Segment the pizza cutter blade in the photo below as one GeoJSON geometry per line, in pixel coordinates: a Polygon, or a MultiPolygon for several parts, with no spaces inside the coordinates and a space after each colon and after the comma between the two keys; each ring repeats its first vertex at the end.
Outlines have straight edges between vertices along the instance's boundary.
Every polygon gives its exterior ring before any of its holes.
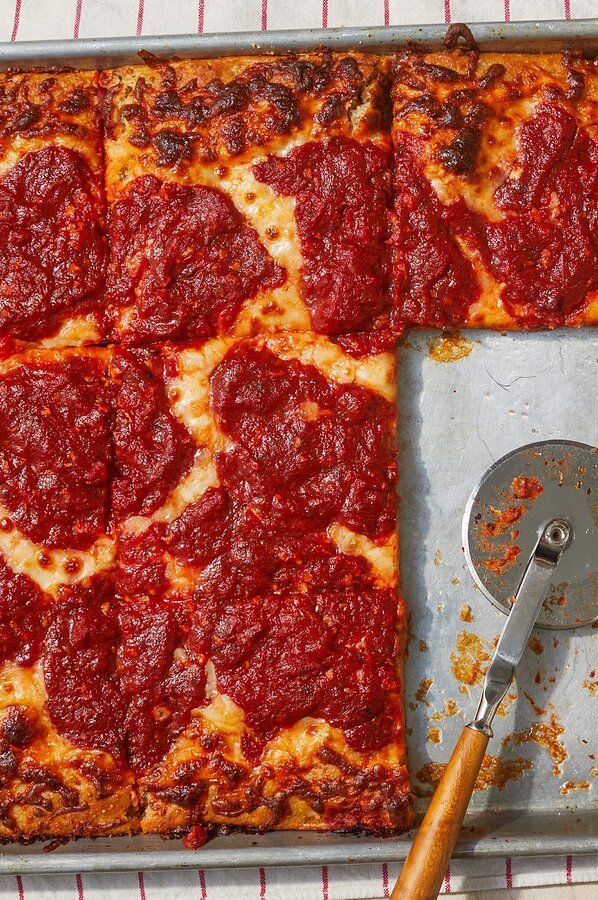
{"type": "Polygon", "coordinates": [[[484,595],[499,609],[508,614],[542,527],[551,519],[562,519],[570,524],[572,538],[550,583],[536,622],[539,628],[560,629],[575,628],[595,621],[598,616],[598,449],[572,441],[552,440],[525,445],[501,458],[485,473],[467,503],[463,521],[463,545],[467,562],[475,582],[484,595]]]}
{"type": "Polygon", "coordinates": [[[466,812],[489,741],[493,736],[492,721],[510,686],[533,629],[540,616],[545,628],[573,628],[595,619],[598,605],[597,501],[598,493],[598,451],[592,447],[568,441],[550,441],[528,445],[502,458],[486,473],[467,504],[463,528],[465,553],[477,584],[492,602],[508,614],[487,673],[475,718],[465,726],[442,776],[393,891],[390,900],[428,900],[437,896],[466,812]]]}

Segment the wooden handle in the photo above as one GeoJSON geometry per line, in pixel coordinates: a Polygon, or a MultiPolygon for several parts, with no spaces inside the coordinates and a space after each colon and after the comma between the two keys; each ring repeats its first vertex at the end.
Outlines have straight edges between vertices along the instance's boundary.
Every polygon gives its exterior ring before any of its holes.
{"type": "Polygon", "coordinates": [[[415,838],[396,885],[391,895],[391,900],[432,900],[437,897],[459,833],[487,747],[489,738],[483,733],[466,726],[463,730],[415,838]]]}

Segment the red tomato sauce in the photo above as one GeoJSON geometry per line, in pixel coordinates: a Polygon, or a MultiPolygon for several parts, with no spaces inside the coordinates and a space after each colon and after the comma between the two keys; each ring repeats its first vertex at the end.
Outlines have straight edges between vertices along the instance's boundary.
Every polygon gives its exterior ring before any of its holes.
{"type": "Polygon", "coordinates": [[[390,204],[390,173],[388,152],[372,144],[362,144],[344,137],[334,137],[329,140],[304,144],[283,157],[272,156],[253,167],[256,178],[270,185],[277,194],[296,198],[295,215],[303,259],[302,274],[302,293],[309,310],[313,329],[325,334],[340,335],[349,332],[360,332],[388,324],[389,306],[387,246],[387,214],[390,204]]]}
{"type": "Polygon", "coordinates": [[[111,259],[108,281],[108,294],[114,315],[123,307],[135,305],[136,316],[122,334],[112,335],[128,342],[145,342],[163,339],[204,338],[224,332],[231,327],[243,303],[260,292],[284,283],[286,273],[270,257],[260,242],[256,231],[248,225],[225,192],[202,186],[186,186],[164,182],[154,176],[144,176],[129,184],[112,208],[110,226],[111,259]]]}
{"type": "Polygon", "coordinates": [[[126,709],[124,721],[128,759],[134,771],[145,771],[164,757],[175,739],[186,728],[191,716],[191,710],[205,704],[205,660],[192,659],[183,649],[189,626],[189,610],[185,604],[147,601],[121,603],[119,618],[122,636],[119,651],[119,659],[121,682],[126,709]]]}
{"type": "Polygon", "coordinates": [[[30,340],[38,339],[55,332],[65,318],[94,310],[99,321],[102,291],[104,286],[106,243],[102,228],[104,211],[99,182],[80,153],[65,147],[50,146],[24,155],[0,180],[0,335],[30,340]]]}
{"type": "Polygon", "coordinates": [[[257,350],[246,345],[237,345],[227,355],[211,378],[212,407],[220,427],[235,443],[218,465],[230,473],[225,478],[230,491],[245,490],[253,507],[282,528],[322,529],[335,521],[375,539],[386,537],[396,526],[396,468],[394,430],[394,409],[391,403],[363,387],[330,383],[315,367],[303,365],[296,360],[284,361],[267,349],[257,350]]]}
{"type": "Polygon", "coordinates": [[[117,379],[116,412],[113,433],[115,456],[115,469],[112,482],[112,510],[117,521],[132,515],[149,515],[162,504],[192,463],[196,447],[189,433],[171,413],[165,389],[163,360],[150,350],[120,350],[115,353],[113,364],[117,379]]]}
{"type": "Polygon", "coordinates": [[[108,503],[108,466],[110,455],[110,440],[108,416],[108,392],[101,363],[96,359],[82,356],[65,358],[58,362],[29,361],[10,370],[0,378],[0,501],[8,508],[11,520],[28,538],[51,548],[88,549],[105,529],[108,503]]]}
{"type": "Polygon", "coordinates": [[[46,706],[49,716],[59,733],[80,747],[102,750],[122,759],[123,748],[123,722],[124,708],[122,691],[116,668],[117,645],[119,636],[117,619],[111,602],[115,588],[110,578],[95,577],[89,586],[76,585],[63,590],[58,600],[52,606],[49,626],[45,636],[42,658],[45,685],[48,696],[46,706]]]}
{"type": "Polygon", "coordinates": [[[41,589],[27,575],[14,573],[0,554],[0,664],[13,663],[22,666],[32,666],[39,657],[44,636],[47,614],[47,599],[41,589]]]}

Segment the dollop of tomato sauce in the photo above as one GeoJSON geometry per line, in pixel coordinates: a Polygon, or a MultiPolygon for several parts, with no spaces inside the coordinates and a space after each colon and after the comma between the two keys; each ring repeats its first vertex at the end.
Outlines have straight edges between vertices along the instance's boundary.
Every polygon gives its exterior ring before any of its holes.
{"type": "Polygon", "coordinates": [[[392,739],[395,723],[389,703],[389,693],[397,689],[393,664],[396,600],[392,591],[361,587],[336,589],[331,583],[324,592],[273,594],[249,597],[221,606],[216,616],[209,605],[199,605],[192,627],[193,639],[209,651],[216,673],[219,691],[226,694],[244,710],[248,725],[266,742],[279,728],[290,725],[307,715],[322,719],[343,730],[348,743],[357,750],[369,751],[383,746],[392,739]]]}
{"type": "Polygon", "coordinates": [[[108,391],[101,362],[94,357],[68,356],[57,362],[29,361],[8,370],[0,379],[0,501],[8,508],[13,524],[32,540],[50,547],[85,549],[92,545],[106,525],[108,498],[108,464],[111,452],[108,416],[108,391]]]}
{"type": "Polygon", "coordinates": [[[70,148],[49,146],[24,155],[0,180],[0,335],[10,335],[27,340],[39,339],[54,332],[65,317],[84,312],[99,311],[104,282],[106,247],[102,226],[104,212],[100,184],[81,154],[70,148]]]}
{"type": "Polygon", "coordinates": [[[455,219],[460,214],[468,214],[465,205],[459,202],[450,206],[442,203],[424,175],[419,158],[417,139],[404,135],[396,151],[394,179],[395,187],[395,219],[392,238],[393,254],[393,288],[397,304],[405,321],[418,324],[439,326],[456,324],[465,320],[470,306],[478,297],[480,292],[472,265],[464,255],[456,239],[455,219]]]}
{"type": "Polygon", "coordinates": [[[114,586],[110,578],[97,576],[88,584],[77,584],[64,589],[53,605],[42,653],[44,679],[47,695],[46,707],[51,720],[58,732],[80,747],[102,750],[111,754],[117,759],[122,759],[124,706],[122,691],[116,668],[116,657],[119,634],[117,618],[112,601],[114,586]]]}
{"type": "Polygon", "coordinates": [[[501,298],[507,310],[519,320],[533,327],[562,325],[585,305],[589,291],[598,289],[598,145],[566,109],[546,103],[539,107],[530,119],[523,124],[518,135],[519,154],[511,173],[495,193],[495,203],[506,215],[500,222],[477,221],[477,229],[482,241],[482,251],[493,274],[504,286],[501,298]]]}
{"type": "MultiPolygon", "coordinates": [[[[304,521],[288,521],[286,527],[265,515],[230,484],[225,488],[211,489],[192,505],[165,530],[165,548],[178,559],[201,568],[197,581],[196,598],[202,603],[213,600],[231,602],[240,597],[256,596],[274,590],[281,592],[308,590],[325,590],[327,586],[371,585],[371,569],[364,558],[340,553],[324,532],[311,532],[304,521]]],[[[221,477],[225,477],[224,469],[220,469],[221,477]]]]}
{"type": "Polygon", "coordinates": [[[390,300],[388,288],[389,272],[386,248],[390,191],[389,153],[372,143],[363,144],[345,137],[334,137],[327,141],[310,142],[294,149],[286,156],[271,156],[252,169],[257,179],[270,185],[277,194],[296,198],[295,215],[302,253],[302,293],[310,313],[313,329],[332,336],[376,327],[379,317],[388,316],[390,300]]]}
{"type": "Polygon", "coordinates": [[[173,742],[189,723],[192,710],[205,704],[205,659],[192,658],[184,649],[190,621],[190,613],[187,605],[182,602],[159,602],[145,600],[122,602],[119,618],[122,637],[119,649],[119,663],[121,682],[126,708],[124,723],[125,727],[128,760],[134,771],[143,772],[159,762],[169,750],[173,742]]]}
{"type": "Polygon", "coordinates": [[[0,554],[0,594],[1,598],[0,609],[0,664],[13,663],[22,666],[32,666],[39,657],[45,631],[45,622],[47,615],[47,602],[43,591],[27,575],[14,573],[0,554]]]}
{"type": "Polygon", "coordinates": [[[190,468],[197,448],[189,432],[172,414],[166,393],[164,363],[161,357],[149,350],[119,350],[113,356],[113,367],[118,385],[115,398],[116,413],[113,431],[115,466],[112,482],[112,508],[115,518],[120,520],[132,515],[149,515],[161,505],[186,471],[190,468]]]}
{"type": "Polygon", "coordinates": [[[268,350],[239,344],[230,351],[211,376],[211,401],[219,426],[235,442],[224,458],[219,458],[218,465],[228,470],[227,484],[232,491],[244,490],[251,505],[270,521],[285,529],[305,522],[305,530],[323,528],[335,521],[377,540],[386,536],[396,527],[396,469],[393,405],[364,387],[329,382],[315,367],[301,364],[298,360],[283,360],[268,350]]]}
{"type": "Polygon", "coordinates": [[[260,242],[256,231],[247,224],[228,196],[220,190],[203,186],[186,186],[162,181],[154,176],[143,176],[132,182],[122,193],[111,209],[110,220],[111,259],[108,277],[108,295],[114,314],[124,307],[134,304],[136,315],[122,334],[115,335],[127,342],[143,342],[174,338],[203,338],[226,331],[233,324],[242,304],[260,291],[273,288],[285,282],[286,274],[269,255],[260,242]]]}

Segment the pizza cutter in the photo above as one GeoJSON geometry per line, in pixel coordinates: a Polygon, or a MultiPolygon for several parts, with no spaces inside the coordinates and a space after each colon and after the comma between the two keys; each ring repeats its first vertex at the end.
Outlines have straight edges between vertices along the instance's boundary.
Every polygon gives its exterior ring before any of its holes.
{"type": "Polygon", "coordinates": [[[507,693],[534,626],[561,629],[578,627],[595,621],[598,616],[598,448],[571,441],[555,440],[526,445],[504,456],[487,471],[467,502],[463,523],[464,552],[474,580],[485,596],[508,616],[484,681],[481,699],[474,720],[465,726],[413,843],[391,898],[398,900],[426,900],[437,897],[491,736],[494,714],[507,693]]]}

